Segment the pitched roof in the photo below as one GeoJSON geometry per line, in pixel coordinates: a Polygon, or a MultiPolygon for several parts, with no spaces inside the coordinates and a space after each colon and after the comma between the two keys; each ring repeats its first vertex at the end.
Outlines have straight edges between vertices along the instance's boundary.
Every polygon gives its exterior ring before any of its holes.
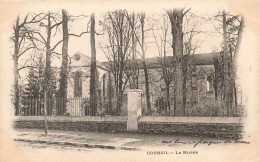
{"type": "MultiPolygon", "coordinates": [[[[70,58],[72,58],[71,61],[70,67],[90,67],[91,65],[91,57],[88,56],[78,51],[70,58]]],[[[96,61],[97,67],[102,68],[100,69],[108,70],[106,66],[102,65],[104,64],[98,61],[96,61]]]]}
{"type": "MultiPolygon", "coordinates": [[[[184,58],[191,58],[193,63],[196,65],[212,65],[214,62],[214,58],[220,55],[220,52],[215,52],[217,53],[205,53],[189,55],[185,55],[184,58]]],[[[154,57],[152,58],[146,58],[145,60],[147,68],[151,69],[154,68],[160,68],[161,66],[161,61],[164,59],[161,57],[154,57]]],[[[126,63],[130,66],[132,65],[133,61],[137,62],[138,68],[143,69],[143,64],[142,59],[138,59],[136,60],[130,60],[126,63]]],[[[174,57],[172,56],[166,56],[165,62],[166,60],[166,65],[172,65],[174,62],[174,57]]],[[[107,69],[110,69],[109,62],[102,62],[103,65],[107,67],[107,69]]]]}
{"type": "MultiPolygon", "coordinates": [[[[220,52],[215,52],[217,53],[205,53],[189,55],[185,55],[184,58],[191,58],[193,63],[196,65],[212,65],[214,62],[214,58],[219,56],[220,54],[220,52]]],[[[79,67],[81,66],[90,67],[91,63],[91,58],[88,56],[78,51],[72,56],[71,65],[69,66],[74,67],[79,67]]],[[[161,66],[162,57],[155,57],[151,58],[147,58],[145,59],[147,67],[148,68],[150,69],[155,68],[160,68],[161,66]]],[[[97,61],[97,67],[101,68],[105,70],[109,70],[110,68],[109,61],[103,62],[101,62],[97,61]]],[[[137,63],[138,67],[138,68],[143,69],[143,64],[142,59],[137,59],[135,60],[127,60],[129,61],[125,64],[128,64],[129,67],[133,62],[134,61],[137,63]]],[[[174,57],[172,56],[166,56],[165,62],[166,60],[166,65],[172,65],[174,62],[174,57]]]]}

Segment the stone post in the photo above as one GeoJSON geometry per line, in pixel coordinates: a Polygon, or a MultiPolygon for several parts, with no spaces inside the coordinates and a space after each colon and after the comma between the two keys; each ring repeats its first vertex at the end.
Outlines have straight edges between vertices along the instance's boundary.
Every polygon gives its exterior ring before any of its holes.
{"type": "Polygon", "coordinates": [[[127,131],[133,132],[138,131],[138,121],[137,121],[139,116],[141,116],[141,102],[142,90],[136,89],[130,89],[132,90],[128,90],[128,114],[127,127],[127,131]]]}

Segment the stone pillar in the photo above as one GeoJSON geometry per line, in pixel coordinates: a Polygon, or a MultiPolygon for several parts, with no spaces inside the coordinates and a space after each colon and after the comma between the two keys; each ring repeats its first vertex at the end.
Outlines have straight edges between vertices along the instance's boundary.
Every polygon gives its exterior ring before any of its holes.
{"type": "Polygon", "coordinates": [[[128,114],[127,127],[127,131],[129,131],[133,132],[138,131],[138,125],[137,121],[139,116],[141,116],[141,102],[142,90],[136,89],[130,89],[132,90],[128,90],[128,114]]]}

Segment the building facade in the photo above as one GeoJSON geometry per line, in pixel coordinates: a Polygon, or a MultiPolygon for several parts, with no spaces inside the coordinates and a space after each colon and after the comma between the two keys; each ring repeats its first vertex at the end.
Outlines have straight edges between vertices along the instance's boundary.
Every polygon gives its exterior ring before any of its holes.
{"type": "MultiPolygon", "coordinates": [[[[215,75],[214,58],[218,57],[221,53],[208,53],[206,54],[195,54],[189,57],[187,62],[185,78],[186,82],[186,87],[184,87],[185,92],[186,106],[185,115],[194,115],[193,109],[198,109],[198,107],[202,107],[209,106],[214,107],[215,98],[214,79],[215,75]]],[[[68,102],[68,112],[73,116],[86,115],[86,111],[83,105],[88,103],[90,80],[90,64],[91,58],[79,52],[78,52],[72,56],[69,73],[68,84],[68,98],[78,98],[81,100],[76,104],[72,102],[68,102]]],[[[148,70],[149,81],[150,97],[152,112],[159,115],[164,113],[170,113],[165,111],[167,102],[166,100],[167,96],[167,89],[163,75],[161,60],[158,58],[147,58],[146,62],[148,70]]],[[[116,97],[114,91],[114,80],[109,67],[110,67],[108,62],[97,62],[97,84],[98,112],[101,113],[107,113],[115,108],[116,97]]],[[[138,67],[138,85],[137,87],[145,92],[145,80],[142,60],[136,60],[138,67]]],[[[174,104],[174,77],[169,85],[169,91],[170,109],[173,110],[174,104]]],[[[124,90],[122,109],[126,111],[127,99],[127,90],[131,88],[131,77],[126,84],[126,88],[124,90]]],[[[146,100],[145,93],[143,93],[143,113],[146,114],[146,100]]],[[[170,68],[174,68],[171,63],[166,65],[168,69],[170,68]]],[[[167,57],[166,60],[169,61],[173,59],[173,57],[167,57]]],[[[211,113],[215,113],[213,109],[211,113]]]]}

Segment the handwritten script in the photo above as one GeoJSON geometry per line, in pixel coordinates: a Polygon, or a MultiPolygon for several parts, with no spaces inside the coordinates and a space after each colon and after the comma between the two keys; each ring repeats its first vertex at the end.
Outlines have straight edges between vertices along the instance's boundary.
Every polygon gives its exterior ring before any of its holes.
{"type": "Polygon", "coordinates": [[[208,146],[220,144],[250,144],[250,142],[241,140],[242,141],[238,140],[210,140],[202,139],[195,141],[186,141],[178,139],[172,141],[170,140],[163,140],[162,143],[169,144],[174,144],[189,145],[193,145],[193,148],[197,147],[199,145],[208,145],[208,146]]]}

